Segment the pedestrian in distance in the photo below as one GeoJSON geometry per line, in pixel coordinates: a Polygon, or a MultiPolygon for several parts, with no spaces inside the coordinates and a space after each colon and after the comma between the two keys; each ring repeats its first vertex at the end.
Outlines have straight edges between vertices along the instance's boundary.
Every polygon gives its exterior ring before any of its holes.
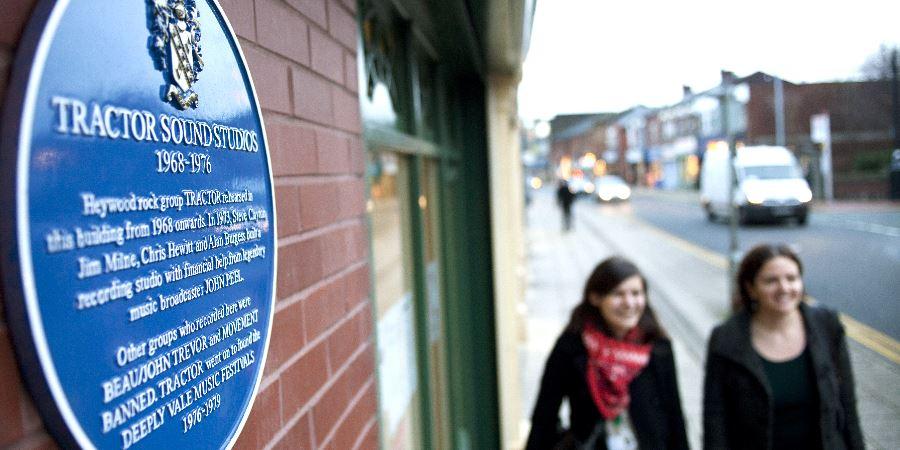
{"type": "Polygon", "coordinates": [[[704,449],[863,449],[864,445],[857,413],[853,376],[843,327],[835,313],[822,307],[809,306],[804,300],[803,269],[799,257],[785,245],[760,245],[750,250],[742,260],[736,278],[737,301],[735,314],[712,332],[707,353],[703,408],[704,424],[704,449]]]}
{"type": "Polygon", "coordinates": [[[534,410],[526,449],[606,449],[610,450],[643,449],[688,449],[685,426],[677,384],[674,357],[671,344],[648,303],[646,280],[633,263],[621,257],[611,257],[598,264],[587,280],[581,302],[573,309],[570,321],[558,339],[547,360],[534,410]],[[567,398],[570,409],[570,429],[561,430],[559,413],[562,400],[567,398]]]}
{"type": "Polygon", "coordinates": [[[575,194],[570,189],[566,180],[561,179],[558,184],[558,187],[556,192],[557,202],[561,207],[563,215],[563,230],[568,232],[571,228],[571,211],[572,205],[575,199],[575,194]]]}

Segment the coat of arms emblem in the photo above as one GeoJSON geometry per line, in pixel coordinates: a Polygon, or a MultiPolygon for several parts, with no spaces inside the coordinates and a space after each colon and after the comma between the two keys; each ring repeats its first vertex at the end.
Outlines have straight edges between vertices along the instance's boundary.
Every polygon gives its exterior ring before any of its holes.
{"type": "Polygon", "coordinates": [[[203,68],[200,40],[200,27],[195,0],[147,0],[150,11],[149,24],[151,33],[150,44],[156,67],[162,70],[168,84],[162,88],[162,98],[180,109],[197,108],[199,99],[197,93],[193,91],[192,86],[198,79],[198,74],[203,68]]]}

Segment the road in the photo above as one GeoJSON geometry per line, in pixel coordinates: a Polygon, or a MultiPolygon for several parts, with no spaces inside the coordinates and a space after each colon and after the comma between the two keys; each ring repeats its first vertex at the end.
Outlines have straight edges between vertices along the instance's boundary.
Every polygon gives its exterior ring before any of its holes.
{"type": "MultiPolygon", "coordinates": [[[[888,206],[881,208],[821,208],[813,210],[807,226],[801,227],[792,223],[744,225],[739,228],[739,247],[742,252],[760,242],[781,242],[791,245],[800,255],[805,266],[804,280],[808,294],[818,301],[900,341],[900,232],[900,208],[888,206]]],[[[696,193],[663,193],[652,191],[637,191],[630,202],[616,205],[595,205],[605,213],[617,212],[634,215],[658,228],[726,258],[729,244],[729,228],[726,222],[709,222],[700,207],[696,193]]]]}
{"type": "MultiPolygon", "coordinates": [[[[525,314],[525,331],[520,349],[523,418],[530,416],[545,360],[558,334],[567,321],[572,307],[579,301],[584,281],[595,264],[611,254],[625,255],[636,263],[647,278],[650,299],[658,318],[672,339],[675,352],[681,398],[692,448],[700,448],[702,433],[702,388],[706,341],[713,327],[728,317],[725,249],[728,241],[724,224],[708,224],[696,204],[696,194],[649,192],[638,191],[632,202],[619,205],[602,205],[582,200],[575,204],[573,231],[561,232],[559,211],[549,190],[535,192],[527,212],[528,262],[527,288],[521,307],[525,314]],[[682,231],[663,222],[680,222],[671,217],[683,216],[682,231]],[[702,239],[720,240],[718,250],[702,243],[702,239]],[[702,234],[703,238],[689,239],[691,234],[702,234]]],[[[859,323],[844,314],[842,320],[846,328],[855,378],[858,409],[868,449],[900,449],[900,399],[896,394],[900,388],[900,343],[859,323]]],[[[802,257],[809,258],[809,237],[803,234],[837,225],[823,222],[857,220],[872,225],[871,208],[837,211],[832,208],[815,215],[824,223],[812,222],[805,231],[790,225],[779,234],[779,227],[765,226],[748,227],[741,232],[764,234],[756,237],[767,240],[795,232],[802,235],[793,240],[802,245],[802,257]]],[[[891,217],[875,214],[882,227],[890,227],[891,217]]],[[[833,238],[826,232],[819,245],[829,247],[833,238]]],[[[864,229],[861,224],[841,226],[864,229]]],[[[890,228],[870,227],[882,231],[890,228]]]]}

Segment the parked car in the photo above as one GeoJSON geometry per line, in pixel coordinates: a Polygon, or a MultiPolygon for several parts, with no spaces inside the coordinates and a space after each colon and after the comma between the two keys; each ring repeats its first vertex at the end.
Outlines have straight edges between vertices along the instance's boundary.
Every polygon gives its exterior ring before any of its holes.
{"type": "Polygon", "coordinates": [[[620,176],[612,175],[606,175],[597,178],[594,183],[596,197],[598,201],[606,202],[619,201],[624,201],[629,199],[631,195],[631,189],[620,176]]]}
{"type": "MultiPolygon", "coordinates": [[[[775,146],[751,146],[738,149],[734,160],[734,166],[737,177],[734,200],[738,208],[738,221],[744,223],[753,220],[777,220],[794,217],[800,226],[806,224],[812,193],[792,152],[786,148],[775,146]]],[[[728,165],[729,153],[726,149],[713,149],[706,152],[701,172],[701,203],[710,221],[730,216],[729,188],[731,181],[731,172],[728,165]]]]}

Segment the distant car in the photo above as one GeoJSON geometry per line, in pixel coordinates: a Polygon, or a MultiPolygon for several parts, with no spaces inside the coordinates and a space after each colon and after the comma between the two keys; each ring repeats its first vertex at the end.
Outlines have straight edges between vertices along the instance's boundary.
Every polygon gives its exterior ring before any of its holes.
{"type": "Polygon", "coordinates": [[[587,195],[591,195],[595,190],[595,184],[590,180],[586,178],[582,177],[574,177],[568,182],[570,192],[571,192],[577,196],[587,195]]]}
{"type": "Polygon", "coordinates": [[[620,176],[610,175],[606,175],[597,178],[594,183],[595,187],[595,194],[598,201],[606,202],[619,201],[625,201],[629,199],[631,195],[631,189],[620,176]]]}

